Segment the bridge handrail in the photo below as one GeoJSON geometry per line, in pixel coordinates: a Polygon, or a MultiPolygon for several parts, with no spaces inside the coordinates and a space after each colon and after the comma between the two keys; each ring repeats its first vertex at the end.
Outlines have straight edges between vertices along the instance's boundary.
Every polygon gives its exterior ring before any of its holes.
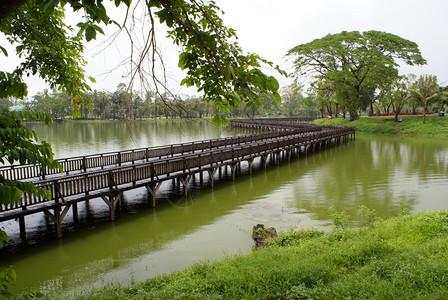
{"type": "MultiPolygon", "coordinates": [[[[35,183],[36,186],[49,190],[51,196],[50,200],[55,202],[55,205],[67,197],[98,191],[103,189],[112,190],[120,185],[132,183],[133,184],[141,180],[153,180],[160,176],[201,167],[203,166],[221,164],[227,161],[244,158],[248,156],[255,156],[261,153],[277,150],[281,150],[288,147],[296,147],[311,141],[316,141],[340,136],[354,132],[352,128],[335,127],[330,128],[326,131],[316,132],[312,132],[308,134],[293,134],[285,135],[277,139],[270,139],[254,141],[251,145],[219,148],[214,148],[207,152],[201,153],[194,153],[188,156],[168,157],[154,162],[148,162],[127,166],[118,167],[115,169],[105,170],[101,170],[73,175],[69,175],[63,178],[43,180],[35,183]]],[[[39,196],[31,195],[25,193],[22,198],[21,202],[9,205],[0,205],[0,212],[16,209],[26,209],[26,207],[36,204],[43,203],[48,201],[39,196]]]]}
{"type": "MultiPolygon", "coordinates": [[[[161,146],[132,149],[115,152],[109,152],[68,158],[56,159],[62,166],[63,172],[45,167],[44,169],[39,165],[13,165],[0,167],[0,175],[9,180],[24,180],[42,177],[44,180],[47,175],[52,175],[65,173],[68,176],[70,172],[81,171],[85,172],[89,169],[102,168],[115,165],[120,166],[124,163],[133,163],[138,160],[147,160],[159,157],[168,156],[215,147],[224,147],[245,142],[250,142],[255,139],[272,138],[278,137],[289,133],[283,133],[275,132],[273,133],[266,133],[255,135],[245,135],[241,136],[190,142],[161,146]]],[[[310,128],[300,127],[294,127],[296,131],[310,131],[310,128]]],[[[321,130],[316,127],[314,130],[321,130]]]]}

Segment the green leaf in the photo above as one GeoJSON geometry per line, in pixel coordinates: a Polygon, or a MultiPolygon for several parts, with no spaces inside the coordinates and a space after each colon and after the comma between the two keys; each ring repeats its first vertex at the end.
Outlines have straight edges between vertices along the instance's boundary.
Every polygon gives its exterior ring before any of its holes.
{"type": "Polygon", "coordinates": [[[274,92],[273,95],[275,97],[275,101],[278,103],[281,103],[282,98],[281,96],[278,92],[274,92]]]}
{"type": "Polygon", "coordinates": [[[10,186],[6,185],[7,186],[0,186],[0,197],[1,201],[0,203],[9,204],[13,204],[21,199],[22,195],[22,193],[18,188],[14,186],[10,186]]]}
{"type": "Polygon", "coordinates": [[[226,81],[230,81],[236,78],[235,73],[234,67],[229,64],[227,64],[224,69],[224,76],[226,81]]]}
{"type": "Polygon", "coordinates": [[[87,26],[85,30],[85,37],[88,42],[91,41],[91,40],[96,38],[96,32],[95,28],[91,26],[87,26]]]}
{"type": "Polygon", "coordinates": [[[9,240],[9,238],[7,234],[2,230],[0,230],[0,248],[2,248],[3,244],[3,242],[8,242],[9,240]]]}
{"type": "Polygon", "coordinates": [[[0,46],[0,49],[5,56],[9,56],[8,55],[7,51],[4,47],[0,46]]]}

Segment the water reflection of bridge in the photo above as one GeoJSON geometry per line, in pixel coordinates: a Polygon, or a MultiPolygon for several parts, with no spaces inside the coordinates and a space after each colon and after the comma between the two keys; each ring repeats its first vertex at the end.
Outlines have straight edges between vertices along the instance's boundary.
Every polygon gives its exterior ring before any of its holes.
{"type": "Polygon", "coordinates": [[[156,195],[163,182],[170,180],[179,187],[183,186],[183,195],[187,196],[189,182],[198,175],[201,186],[207,183],[212,188],[216,177],[222,178],[224,172],[234,180],[243,163],[247,163],[249,172],[252,173],[254,160],[259,159],[262,167],[266,168],[268,158],[277,164],[282,160],[289,160],[293,157],[297,157],[354,139],[355,129],[350,127],[321,126],[304,123],[297,119],[267,119],[231,120],[231,126],[268,130],[267,133],[185,143],[76,157],[59,159],[64,171],[62,173],[37,165],[14,165],[0,168],[0,174],[7,179],[33,182],[36,186],[47,189],[51,195],[51,199],[47,200],[35,195],[24,194],[19,203],[0,206],[0,222],[18,218],[21,236],[25,239],[25,216],[42,212],[55,223],[57,237],[62,238],[61,223],[71,208],[75,222],[78,217],[78,203],[100,197],[109,207],[111,220],[115,219],[115,207],[125,191],[145,186],[150,195],[151,206],[156,207],[156,195]],[[204,174],[208,177],[205,183],[204,174]]]}

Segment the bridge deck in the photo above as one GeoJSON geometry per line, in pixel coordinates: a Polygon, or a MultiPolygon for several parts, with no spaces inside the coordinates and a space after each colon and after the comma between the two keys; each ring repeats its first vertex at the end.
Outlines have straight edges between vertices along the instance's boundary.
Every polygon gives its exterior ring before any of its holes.
{"type": "Polygon", "coordinates": [[[274,132],[230,138],[209,140],[158,147],[145,148],[62,159],[58,160],[65,171],[61,173],[34,165],[15,165],[0,168],[0,175],[11,180],[31,181],[38,187],[46,189],[52,194],[49,200],[34,195],[24,194],[20,202],[8,205],[0,205],[0,221],[18,218],[22,236],[25,237],[25,215],[43,212],[55,222],[58,239],[62,236],[61,223],[71,207],[75,218],[77,214],[77,202],[101,197],[109,207],[111,220],[115,217],[115,205],[125,191],[145,186],[151,196],[151,205],[155,207],[156,193],[164,181],[175,179],[182,183],[185,197],[188,191],[188,183],[195,174],[207,172],[209,176],[209,184],[213,186],[214,176],[221,167],[230,168],[232,179],[235,179],[236,167],[243,161],[248,162],[251,173],[254,158],[260,158],[265,168],[268,155],[278,158],[280,153],[286,153],[288,157],[295,154],[322,149],[332,145],[347,141],[354,137],[354,129],[350,127],[320,126],[272,120],[233,120],[231,125],[259,129],[269,129],[274,132]]]}

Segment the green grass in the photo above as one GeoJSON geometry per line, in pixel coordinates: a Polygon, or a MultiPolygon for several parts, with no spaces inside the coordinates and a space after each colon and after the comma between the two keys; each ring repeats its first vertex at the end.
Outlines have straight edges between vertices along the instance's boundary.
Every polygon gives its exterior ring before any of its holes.
{"type": "Polygon", "coordinates": [[[165,276],[158,277],[127,287],[107,287],[79,296],[78,299],[448,299],[448,211],[430,213],[424,213],[413,216],[403,216],[380,222],[361,230],[342,230],[326,233],[310,230],[285,233],[271,243],[270,247],[255,251],[249,255],[229,258],[221,262],[198,264],[184,271],[165,276]]]}
{"type": "Polygon", "coordinates": [[[400,123],[394,121],[394,116],[382,117],[360,117],[360,118],[349,123],[348,118],[334,118],[330,120],[324,119],[319,119],[314,122],[318,124],[352,126],[356,127],[357,131],[367,133],[382,133],[395,134],[440,137],[448,137],[448,117],[439,117],[436,115],[432,115],[426,116],[426,123],[422,124],[423,116],[419,115],[415,116],[409,115],[411,116],[399,116],[404,120],[400,123]]]}

